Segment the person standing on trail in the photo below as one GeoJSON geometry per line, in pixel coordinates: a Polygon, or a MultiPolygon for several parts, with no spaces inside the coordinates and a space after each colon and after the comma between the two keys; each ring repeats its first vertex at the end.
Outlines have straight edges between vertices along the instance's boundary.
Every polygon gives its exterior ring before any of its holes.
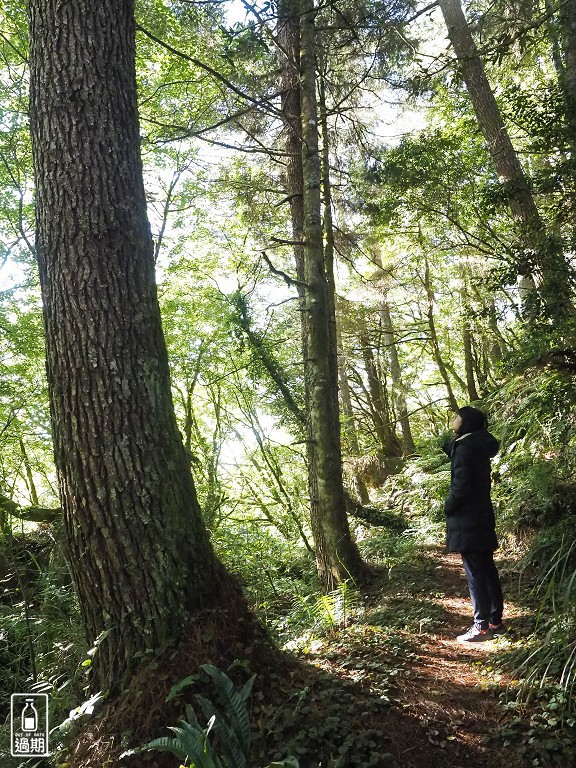
{"type": "Polygon", "coordinates": [[[502,621],[503,607],[503,597],[500,579],[492,554],[498,545],[495,529],[494,511],[491,499],[491,468],[490,461],[497,453],[499,444],[495,437],[487,431],[487,416],[477,408],[466,406],[458,410],[450,426],[456,435],[442,447],[451,459],[451,481],[450,492],[444,504],[447,529],[447,552],[460,552],[466,574],[474,616],[474,624],[468,631],[457,638],[458,642],[471,643],[487,641],[504,634],[506,629],[502,621]]]}

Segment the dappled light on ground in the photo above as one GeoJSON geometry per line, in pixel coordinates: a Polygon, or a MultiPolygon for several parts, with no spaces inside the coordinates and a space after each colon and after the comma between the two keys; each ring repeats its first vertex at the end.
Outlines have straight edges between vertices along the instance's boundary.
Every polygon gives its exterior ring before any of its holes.
{"type": "MultiPolygon", "coordinates": [[[[509,641],[499,640],[471,646],[458,643],[456,638],[471,622],[465,580],[458,558],[436,551],[417,555],[417,561],[380,574],[362,596],[363,606],[346,626],[314,639],[297,655],[275,653],[257,633],[248,644],[226,624],[229,643],[219,643],[218,655],[211,651],[210,662],[227,671],[239,686],[254,672],[258,674],[248,709],[254,734],[253,763],[256,767],[292,755],[298,759],[301,768],[385,767],[401,768],[525,768],[552,765],[571,768],[571,761],[537,762],[529,748],[530,710],[524,707],[520,724],[501,704],[509,679],[492,671],[490,662],[509,641]],[[517,734],[516,741],[503,735],[517,734]]],[[[200,677],[167,706],[162,702],[172,686],[196,671],[207,651],[206,630],[192,633],[170,657],[145,669],[122,699],[103,711],[79,736],[76,754],[68,768],[99,768],[110,758],[110,764],[128,767],[175,768],[177,759],[156,753],[120,760],[122,740],[136,746],[163,734],[182,717],[185,701],[194,702],[194,693],[211,694],[200,677]],[[146,716],[140,711],[135,729],[135,707],[146,700],[146,716]]],[[[523,615],[507,594],[507,617],[514,625],[523,615]]],[[[209,636],[223,632],[214,616],[209,636]]]]}

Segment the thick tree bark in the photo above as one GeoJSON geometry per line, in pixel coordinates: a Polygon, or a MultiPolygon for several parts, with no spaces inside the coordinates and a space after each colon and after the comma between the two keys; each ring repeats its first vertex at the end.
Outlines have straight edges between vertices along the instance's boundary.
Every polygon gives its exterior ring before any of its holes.
{"type": "Polygon", "coordinates": [[[525,250],[518,267],[520,274],[533,277],[537,292],[528,303],[528,308],[534,311],[530,304],[540,304],[543,311],[551,317],[560,318],[573,313],[571,294],[571,271],[562,252],[560,243],[548,235],[535,203],[531,190],[506,128],[463,11],[460,0],[438,0],[448,31],[478,122],[500,182],[506,186],[508,205],[523,240],[525,250]]]}
{"type": "Polygon", "coordinates": [[[114,691],[127,680],[136,654],[171,645],[182,636],[191,611],[214,606],[229,578],[213,553],[200,513],[187,456],[176,423],[171,396],[168,363],[155,286],[153,246],[148,225],[140,155],[134,56],[134,12],[132,0],[69,0],[29,0],[31,81],[30,112],[37,195],[37,250],[44,307],[48,377],[54,443],[70,560],[88,639],[94,641],[105,631],[93,663],[93,686],[114,691]]]}

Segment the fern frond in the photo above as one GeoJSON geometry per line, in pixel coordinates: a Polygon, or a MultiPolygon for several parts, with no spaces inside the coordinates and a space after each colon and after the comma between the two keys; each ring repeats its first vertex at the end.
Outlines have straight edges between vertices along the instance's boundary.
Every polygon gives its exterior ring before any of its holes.
{"type": "Polygon", "coordinates": [[[249,754],[251,741],[251,732],[249,718],[246,706],[246,701],[251,692],[254,681],[254,676],[247,682],[241,691],[237,690],[228,676],[218,668],[211,665],[203,665],[202,667],[210,676],[214,680],[223,703],[228,721],[231,729],[246,758],[249,754]]]}
{"type": "Polygon", "coordinates": [[[218,746],[223,754],[225,764],[227,768],[248,768],[249,747],[239,738],[237,733],[238,727],[232,711],[230,702],[224,702],[225,711],[223,713],[214,706],[212,702],[199,695],[196,698],[205,716],[215,721],[214,731],[218,741],[218,746]]]}
{"type": "Polygon", "coordinates": [[[176,734],[176,738],[172,737],[161,737],[148,743],[143,749],[169,752],[185,762],[193,764],[197,768],[225,768],[214,751],[208,740],[208,735],[213,725],[213,721],[209,722],[207,729],[204,731],[197,727],[191,725],[185,721],[181,721],[181,727],[171,726],[170,729],[176,734]]]}

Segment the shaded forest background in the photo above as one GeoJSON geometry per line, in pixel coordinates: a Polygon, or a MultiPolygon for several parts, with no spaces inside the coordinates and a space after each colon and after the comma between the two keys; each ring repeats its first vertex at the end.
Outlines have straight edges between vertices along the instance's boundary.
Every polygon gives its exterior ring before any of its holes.
{"type": "MultiPolygon", "coordinates": [[[[136,3],[136,69],[144,186],[175,413],[209,543],[228,572],[238,575],[248,604],[281,649],[300,652],[360,612],[359,590],[376,574],[396,569],[443,542],[443,506],[450,470],[440,449],[453,410],[471,401],[485,409],[502,448],[494,464],[494,498],[502,547],[538,615],[502,663],[520,682],[520,697],[537,690],[555,733],[573,734],[576,656],[575,563],[576,471],[574,255],[576,244],[576,9],[570,0],[390,2],[209,2],[144,0],[136,3]]],[[[124,672],[127,662],[107,662],[88,679],[93,657],[113,658],[104,648],[109,629],[85,601],[91,590],[98,605],[99,581],[83,581],[79,561],[69,570],[71,514],[62,495],[65,455],[81,445],[57,448],[63,463],[55,469],[53,431],[73,416],[50,408],[36,234],[39,227],[29,119],[30,44],[26,6],[10,1],[0,15],[0,366],[0,682],[2,719],[11,692],[33,688],[50,693],[57,721],[124,672]]],[[[570,757],[571,746],[559,738],[533,765],[570,757]]],[[[184,549],[175,524],[170,547],[184,549]]],[[[92,520],[104,537],[121,535],[92,520]]],[[[151,652],[134,641],[130,654],[151,652]]],[[[91,477],[96,499],[101,479],[91,477]]]]}

